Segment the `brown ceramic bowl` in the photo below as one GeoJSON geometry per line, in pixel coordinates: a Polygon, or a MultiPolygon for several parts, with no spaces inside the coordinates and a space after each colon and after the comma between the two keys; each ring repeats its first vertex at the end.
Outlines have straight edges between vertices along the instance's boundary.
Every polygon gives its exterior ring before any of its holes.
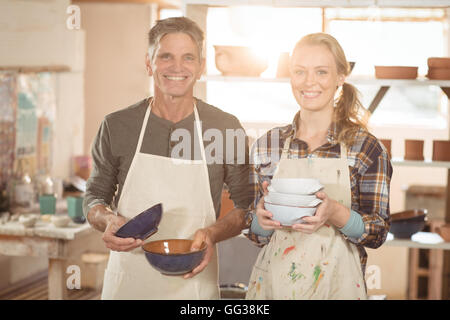
{"type": "Polygon", "coordinates": [[[427,209],[411,209],[413,210],[408,210],[399,212],[392,214],[391,215],[391,220],[394,221],[407,220],[416,218],[422,216],[427,215],[427,209]]]}
{"type": "Polygon", "coordinates": [[[384,145],[387,150],[388,153],[390,157],[392,157],[391,154],[391,140],[389,139],[380,139],[380,142],[384,145]]]}
{"type": "Polygon", "coordinates": [[[234,46],[221,46],[215,45],[215,63],[218,70],[225,76],[246,76],[257,77],[268,68],[268,61],[256,55],[252,49],[248,47],[234,46]]]}
{"type": "Polygon", "coordinates": [[[407,140],[409,139],[405,140],[405,154],[404,159],[407,160],[414,160],[423,161],[424,159],[423,153],[424,141],[422,140],[407,140]]]}
{"type": "Polygon", "coordinates": [[[433,153],[432,160],[435,161],[450,161],[450,141],[448,140],[434,140],[433,143],[433,153]]]}
{"type": "Polygon", "coordinates": [[[417,78],[418,72],[418,67],[402,66],[375,66],[375,74],[376,78],[385,79],[413,79],[417,78]]]}
{"type": "Polygon", "coordinates": [[[450,242],[450,224],[445,224],[445,225],[438,227],[436,231],[446,242],[450,242]]]}
{"type": "Polygon", "coordinates": [[[438,68],[432,67],[434,68],[429,68],[428,71],[427,77],[432,80],[450,80],[450,68],[438,68]]]}
{"type": "Polygon", "coordinates": [[[427,59],[428,67],[430,68],[450,68],[450,58],[448,57],[431,57],[427,59]]]}

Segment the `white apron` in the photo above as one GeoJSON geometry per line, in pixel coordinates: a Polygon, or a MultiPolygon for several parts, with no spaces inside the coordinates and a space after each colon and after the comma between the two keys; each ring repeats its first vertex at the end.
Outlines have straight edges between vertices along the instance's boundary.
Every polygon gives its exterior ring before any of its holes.
{"type": "MultiPolygon", "coordinates": [[[[249,284],[249,288],[246,299],[367,299],[365,284],[358,251],[355,245],[344,239],[339,231],[333,225],[325,224],[313,233],[309,234],[287,228],[275,230],[268,245],[261,250],[253,269],[249,284]]],[[[341,158],[315,158],[287,159],[291,139],[287,138],[280,161],[273,178],[315,178],[319,180],[328,196],[349,208],[351,207],[351,189],[346,147],[341,143],[341,158]]]]}
{"type": "MultiPolygon", "coordinates": [[[[139,137],[136,151],[127,175],[118,205],[118,212],[128,218],[132,218],[144,210],[156,204],[161,202],[163,206],[163,215],[156,234],[150,237],[146,242],[163,239],[192,239],[196,230],[213,224],[216,219],[215,212],[210,192],[210,186],[201,129],[197,109],[194,104],[195,121],[202,154],[202,160],[186,160],[141,153],[141,146],[151,110],[150,105],[147,109],[139,137]]],[[[152,267],[146,259],[142,248],[137,248],[130,252],[123,252],[111,251],[104,279],[102,294],[102,299],[219,299],[217,247],[208,266],[193,278],[185,279],[181,276],[171,276],[163,275],[152,267]]]]}

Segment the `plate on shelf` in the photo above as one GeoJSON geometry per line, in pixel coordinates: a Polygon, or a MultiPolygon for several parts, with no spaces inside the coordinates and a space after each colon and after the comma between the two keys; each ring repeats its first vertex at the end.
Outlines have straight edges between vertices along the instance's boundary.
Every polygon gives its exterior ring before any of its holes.
{"type": "Polygon", "coordinates": [[[119,229],[115,234],[117,237],[126,238],[132,238],[144,240],[149,237],[156,232],[162,217],[162,204],[158,203],[150,208],[145,210],[130,220],[119,229]]]}

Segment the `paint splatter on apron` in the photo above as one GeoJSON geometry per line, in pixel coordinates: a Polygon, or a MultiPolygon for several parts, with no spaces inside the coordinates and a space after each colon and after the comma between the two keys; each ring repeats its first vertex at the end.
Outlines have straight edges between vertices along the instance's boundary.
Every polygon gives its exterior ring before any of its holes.
{"type": "MultiPolygon", "coordinates": [[[[275,230],[269,244],[262,249],[257,259],[250,278],[248,292],[245,299],[367,299],[365,284],[358,251],[355,245],[342,237],[341,233],[333,225],[325,224],[312,234],[308,234],[290,229],[275,230]]],[[[287,139],[284,145],[282,156],[273,178],[314,178],[319,180],[328,196],[347,207],[351,207],[351,189],[346,147],[341,143],[341,158],[313,158],[287,159],[291,139],[287,139]]]]}

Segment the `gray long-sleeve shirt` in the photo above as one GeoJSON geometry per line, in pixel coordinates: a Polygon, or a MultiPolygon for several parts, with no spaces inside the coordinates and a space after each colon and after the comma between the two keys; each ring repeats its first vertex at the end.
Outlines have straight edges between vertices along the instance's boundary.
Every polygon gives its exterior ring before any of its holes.
{"type": "MultiPolygon", "coordinates": [[[[197,109],[201,123],[210,183],[211,194],[217,218],[219,214],[222,189],[225,182],[235,206],[246,209],[254,199],[253,191],[255,186],[249,176],[250,170],[248,152],[248,140],[240,123],[236,117],[197,99],[197,109]]],[[[90,177],[87,182],[87,187],[83,207],[85,215],[92,206],[101,203],[116,209],[126,177],[137,147],[138,140],[146,110],[148,106],[149,97],[135,104],[106,116],[102,123],[92,146],[93,169],[90,177]]],[[[142,144],[141,152],[161,156],[197,160],[202,159],[194,122],[195,117],[193,113],[186,118],[176,123],[159,117],[152,112],[149,117],[142,144]],[[191,151],[187,147],[183,150],[182,146],[189,146],[189,140],[185,141],[177,136],[189,132],[191,151]]]]}

